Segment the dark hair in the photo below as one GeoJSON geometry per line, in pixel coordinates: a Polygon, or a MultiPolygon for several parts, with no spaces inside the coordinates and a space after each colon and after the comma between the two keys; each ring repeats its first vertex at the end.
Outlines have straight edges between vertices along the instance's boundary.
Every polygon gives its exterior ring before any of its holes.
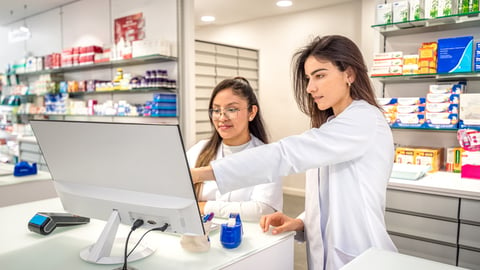
{"type": "MultiPolygon", "coordinates": [[[[242,77],[235,77],[231,79],[226,79],[222,81],[214,88],[210,98],[209,109],[211,109],[213,104],[213,100],[220,91],[227,89],[231,89],[235,95],[246,99],[248,104],[248,110],[251,112],[254,105],[258,108],[256,115],[252,121],[249,121],[248,127],[250,132],[264,143],[268,143],[267,134],[264,126],[260,108],[257,98],[248,80],[242,77]]],[[[207,166],[216,156],[217,150],[223,140],[214,127],[213,133],[209,140],[202,150],[196,162],[195,166],[198,167],[207,166]]],[[[213,128],[213,123],[212,119],[209,120],[213,128]]]]}
{"type": "Polygon", "coordinates": [[[353,100],[363,100],[379,108],[375,96],[364,60],[360,50],[354,42],[344,36],[334,35],[330,35],[322,37],[316,37],[306,46],[302,48],[293,55],[293,71],[294,93],[297,104],[302,112],[310,116],[311,127],[320,127],[333,113],[333,109],[319,110],[311,96],[306,91],[308,82],[305,78],[305,70],[304,66],[307,58],[312,56],[319,60],[325,60],[329,61],[337,67],[342,72],[350,67],[355,74],[355,81],[351,84],[350,91],[350,95],[353,100]]]}

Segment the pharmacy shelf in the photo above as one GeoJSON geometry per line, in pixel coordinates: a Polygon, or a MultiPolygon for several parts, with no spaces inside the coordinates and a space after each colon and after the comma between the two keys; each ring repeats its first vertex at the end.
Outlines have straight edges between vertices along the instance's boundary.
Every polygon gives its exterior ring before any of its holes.
{"type": "Polygon", "coordinates": [[[459,14],[431,19],[424,19],[415,21],[387,24],[373,25],[372,28],[377,29],[383,36],[388,37],[421,33],[426,31],[430,32],[452,30],[480,26],[480,12],[474,12],[472,13],[459,14]]]}
{"type": "Polygon", "coordinates": [[[118,60],[106,62],[90,64],[78,65],[75,66],[58,68],[46,70],[32,72],[28,72],[12,74],[7,75],[30,76],[46,74],[52,74],[70,72],[88,70],[100,69],[122,67],[136,65],[141,65],[151,63],[168,62],[177,60],[177,57],[166,56],[155,54],[156,55],[151,55],[139,57],[128,59],[118,60]]]}
{"type": "Polygon", "coordinates": [[[480,72],[468,72],[464,73],[439,74],[414,74],[410,75],[376,76],[372,76],[370,77],[376,79],[381,82],[396,83],[415,83],[419,82],[440,81],[459,81],[463,80],[476,81],[480,81],[480,72]]]}

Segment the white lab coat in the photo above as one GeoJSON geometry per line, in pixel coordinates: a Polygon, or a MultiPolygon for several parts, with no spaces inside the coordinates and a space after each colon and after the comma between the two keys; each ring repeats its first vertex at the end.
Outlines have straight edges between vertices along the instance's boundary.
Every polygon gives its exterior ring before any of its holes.
{"type": "MultiPolygon", "coordinates": [[[[206,181],[203,186],[202,193],[198,199],[206,202],[204,210],[205,213],[214,212],[216,216],[228,217],[230,213],[238,212],[242,220],[251,221],[259,221],[261,215],[270,214],[276,211],[282,211],[283,203],[283,197],[281,180],[266,184],[260,184],[221,194],[218,190],[217,185],[215,181],[206,181]]],[[[207,140],[201,140],[187,151],[187,158],[190,166],[194,166],[201,151],[207,142],[207,140]]],[[[245,149],[256,147],[265,144],[251,134],[251,139],[245,149]]],[[[221,145],[217,151],[216,159],[220,159],[224,157],[221,145]]]]}
{"type": "Polygon", "coordinates": [[[211,162],[220,192],[225,192],[248,185],[275,181],[280,176],[307,171],[305,212],[303,216],[309,269],[338,269],[366,250],[371,247],[395,251],[397,250],[386,231],[384,219],[386,189],[394,158],[394,147],[391,131],[382,113],[375,107],[362,100],[352,102],[343,112],[320,127],[311,129],[300,135],[287,137],[277,142],[244,151],[236,155],[211,162]],[[249,179],[241,182],[237,179],[249,179]]]}

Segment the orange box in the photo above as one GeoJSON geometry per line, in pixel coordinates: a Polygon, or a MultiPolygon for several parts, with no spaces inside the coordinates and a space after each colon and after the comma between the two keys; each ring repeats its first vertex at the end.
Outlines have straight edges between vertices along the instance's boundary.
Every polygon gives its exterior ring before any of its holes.
{"type": "Polygon", "coordinates": [[[397,147],[395,153],[395,163],[406,164],[415,164],[414,160],[415,150],[414,148],[406,147],[397,147]]]}
{"type": "Polygon", "coordinates": [[[436,49],[430,48],[419,48],[419,59],[426,59],[435,60],[436,56],[436,49]]]}
{"type": "Polygon", "coordinates": [[[440,170],[443,166],[443,155],[444,149],[442,148],[415,148],[415,152],[414,159],[415,163],[413,164],[422,165],[429,165],[432,169],[428,172],[435,172],[440,170]]]}

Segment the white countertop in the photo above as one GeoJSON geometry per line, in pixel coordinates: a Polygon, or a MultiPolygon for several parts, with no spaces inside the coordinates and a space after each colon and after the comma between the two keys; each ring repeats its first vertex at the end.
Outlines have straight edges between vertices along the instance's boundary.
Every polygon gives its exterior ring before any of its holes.
{"type": "Polygon", "coordinates": [[[418,180],[406,180],[391,178],[388,185],[388,188],[393,189],[410,191],[421,192],[439,195],[464,198],[478,200],[480,200],[480,179],[475,179],[461,178],[460,173],[440,172],[428,174],[426,176],[418,180]]]}
{"type": "Polygon", "coordinates": [[[420,258],[403,254],[372,248],[364,252],[342,268],[342,270],[386,270],[384,269],[393,270],[402,270],[406,269],[411,270],[455,270],[466,269],[420,258]]]}
{"type": "MultiPolygon", "coordinates": [[[[0,231],[0,238],[2,242],[0,246],[0,269],[16,270],[33,269],[67,269],[71,270],[82,269],[113,269],[119,265],[100,265],[84,262],[79,255],[80,250],[94,243],[106,223],[92,218],[89,224],[69,227],[56,228],[50,235],[45,236],[30,232],[27,228],[28,221],[37,211],[52,212],[63,212],[63,208],[59,198],[54,198],[4,207],[0,207],[0,216],[9,222],[4,222],[0,231]]],[[[273,235],[269,232],[263,233],[258,223],[243,222],[244,235],[241,245],[234,249],[226,249],[222,247],[219,239],[220,231],[215,231],[210,234],[211,246],[209,251],[202,253],[192,253],[183,249],[180,244],[180,236],[166,233],[152,232],[143,239],[157,246],[155,253],[148,257],[128,264],[138,269],[190,269],[201,270],[222,269],[239,264],[249,259],[252,255],[271,250],[279,251],[273,248],[287,241],[292,242],[285,254],[266,254],[262,261],[257,263],[258,269],[293,269],[293,232],[289,232],[278,235],[273,235]],[[271,260],[272,256],[280,256],[291,259],[291,265],[286,265],[282,259],[276,259],[284,265],[280,265],[271,260]]],[[[121,225],[118,231],[120,235],[126,235],[129,227],[121,225]]],[[[143,228],[139,228],[133,237],[140,236],[143,228]]],[[[222,223],[227,220],[217,220],[222,223]]]]}

